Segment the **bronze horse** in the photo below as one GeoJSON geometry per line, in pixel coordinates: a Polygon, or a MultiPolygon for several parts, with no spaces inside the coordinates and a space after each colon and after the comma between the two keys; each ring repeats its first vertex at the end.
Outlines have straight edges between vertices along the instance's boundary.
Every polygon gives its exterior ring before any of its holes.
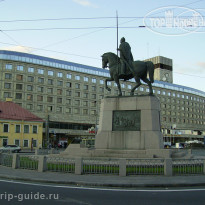
{"type": "Polygon", "coordinates": [[[153,93],[152,84],[154,81],[154,64],[150,61],[145,62],[143,61],[133,61],[133,72],[129,71],[127,75],[124,75],[120,74],[119,69],[121,67],[120,58],[115,54],[111,52],[107,52],[102,55],[102,67],[104,70],[107,66],[108,67],[110,72],[110,78],[105,79],[105,87],[108,91],[112,90],[107,86],[107,81],[115,81],[118,87],[119,92],[119,96],[122,96],[122,93],[120,84],[119,80],[122,79],[126,81],[127,80],[134,78],[137,84],[131,90],[131,91],[130,95],[134,95],[134,93],[135,89],[139,87],[142,83],[141,84],[140,79],[144,81],[149,87],[149,94],[152,95],[153,93]],[[147,73],[149,73],[149,80],[147,77],[147,73]]]}

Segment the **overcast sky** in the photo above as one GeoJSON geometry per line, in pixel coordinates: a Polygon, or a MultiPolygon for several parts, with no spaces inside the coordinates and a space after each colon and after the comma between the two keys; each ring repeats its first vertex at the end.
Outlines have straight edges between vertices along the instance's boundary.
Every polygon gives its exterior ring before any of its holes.
{"type": "Polygon", "coordinates": [[[116,52],[117,44],[116,10],[118,14],[119,39],[124,36],[131,46],[133,55],[135,60],[142,60],[160,55],[173,59],[174,83],[198,89],[205,92],[205,27],[205,0],[145,0],[141,1],[137,0],[36,0],[0,0],[0,49],[16,50],[20,51],[69,61],[97,67],[101,68],[101,55],[106,52],[116,52]],[[167,19],[172,21],[172,25],[165,24],[167,19]]]}

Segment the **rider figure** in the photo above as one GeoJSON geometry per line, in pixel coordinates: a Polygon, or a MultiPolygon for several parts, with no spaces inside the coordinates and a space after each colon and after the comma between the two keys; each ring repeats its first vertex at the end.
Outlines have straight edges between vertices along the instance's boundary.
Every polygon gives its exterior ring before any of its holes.
{"type": "Polygon", "coordinates": [[[127,71],[126,71],[127,69],[126,68],[132,72],[130,73],[134,73],[133,71],[133,67],[132,63],[133,61],[133,57],[129,43],[126,42],[124,37],[122,37],[120,41],[121,44],[120,45],[118,49],[116,49],[120,51],[121,70],[120,74],[127,75],[127,71]]]}

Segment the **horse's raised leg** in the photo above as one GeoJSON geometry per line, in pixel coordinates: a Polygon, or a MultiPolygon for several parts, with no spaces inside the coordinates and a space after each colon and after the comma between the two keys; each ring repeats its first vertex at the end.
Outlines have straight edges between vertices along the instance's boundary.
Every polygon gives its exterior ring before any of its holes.
{"type": "Polygon", "coordinates": [[[109,81],[114,81],[114,79],[112,78],[107,78],[105,81],[105,88],[109,91],[111,91],[111,87],[110,89],[107,85],[108,80],[109,81]]]}
{"type": "Polygon", "coordinates": [[[153,95],[153,91],[151,82],[146,78],[141,79],[146,83],[148,84],[149,88],[149,94],[152,95],[153,95]]]}
{"type": "Polygon", "coordinates": [[[122,96],[121,86],[119,80],[120,79],[116,76],[115,78],[114,76],[114,80],[117,85],[119,92],[118,96],[122,96]]]}
{"type": "Polygon", "coordinates": [[[134,78],[135,78],[136,83],[137,83],[135,87],[132,88],[130,95],[133,96],[134,94],[135,89],[139,87],[141,85],[140,78],[135,76],[134,78]]]}

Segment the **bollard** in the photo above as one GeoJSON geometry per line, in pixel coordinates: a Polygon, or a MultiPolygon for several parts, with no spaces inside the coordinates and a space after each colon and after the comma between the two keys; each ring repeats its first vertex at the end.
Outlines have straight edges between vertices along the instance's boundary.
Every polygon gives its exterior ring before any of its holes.
{"type": "Polygon", "coordinates": [[[173,175],[172,168],[172,159],[170,158],[166,158],[168,159],[164,159],[164,175],[167,176],[172,176],[173,175]]]}
{"type": "Polygon", "coordinates": [[[119,176],[124,177],[122,176],[126,176],[126,159],[119,159],[119,176]]]}
{"type": "Polygon", "coordinates": [[[35,155],[39,155],[40,154],[39,149],[35,149],[35,155]]]}
{"type": "Polygon", "coordinates": [[[77,175],[81,175],[83,172],[83,162],[82,158],[78,157],[79,158],[75,158],[75,174],[77,175]]]}
{"type": "Polygon", "coordinates": [[[14,169],[16,169],[20,167],[20,158],[19,154],[13,154],[12,167],[14,169]]]}
{"type": "Polygon", "coordinates": [[[203,160],[203,174],[205,174],[205,160],[203,160]]]}
{"type": "Polygon", "coordinates": [[[43,172],[47,170],[47,160],[46,156],[39,156],[38,159],[38,172],[43,172]]]}

